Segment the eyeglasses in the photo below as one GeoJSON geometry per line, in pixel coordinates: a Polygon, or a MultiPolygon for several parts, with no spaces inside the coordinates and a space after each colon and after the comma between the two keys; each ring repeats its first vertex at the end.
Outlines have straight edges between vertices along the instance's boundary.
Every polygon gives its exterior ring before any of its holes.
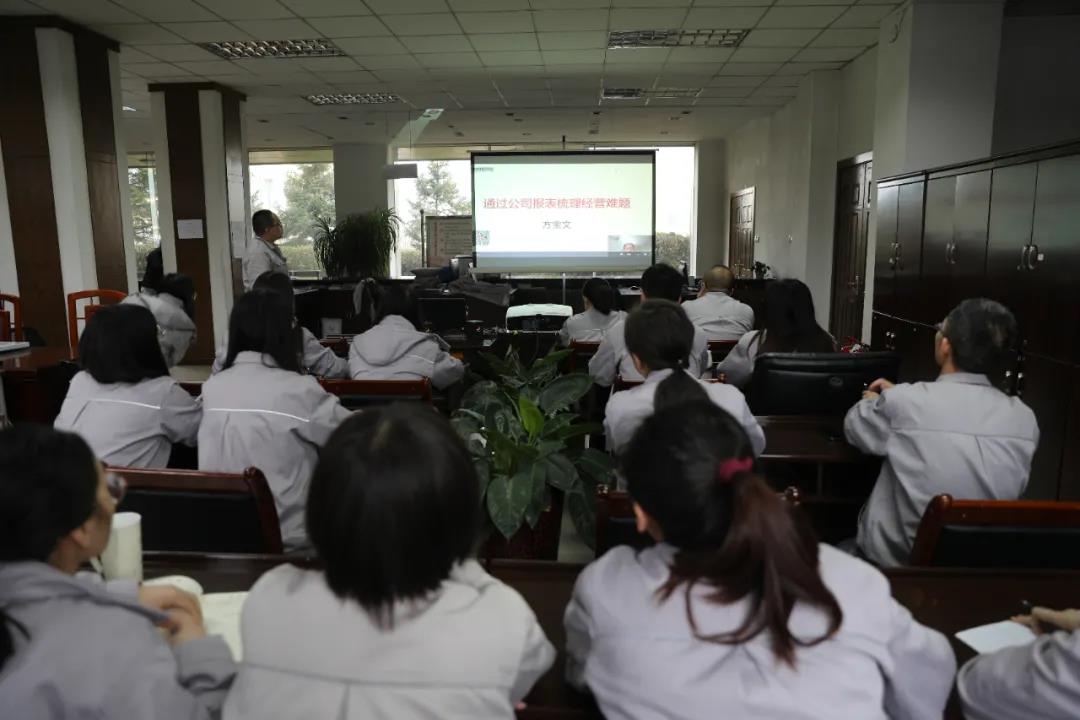
{"type": "Polygon", "coordinates": [[[117,505],[121,503],[125,496],[127,487],[126,482],[122,476],[114,473],[106,473],[106,485],[108,493],[117,505]]]}

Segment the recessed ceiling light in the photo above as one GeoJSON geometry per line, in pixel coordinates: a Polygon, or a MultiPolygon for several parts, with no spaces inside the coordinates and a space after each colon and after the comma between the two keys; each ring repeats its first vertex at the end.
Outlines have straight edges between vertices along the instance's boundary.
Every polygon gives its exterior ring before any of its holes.
{"type": "Polygon", "coordinates": [[[316,106],[331,105],[372,104],[389,104],[402,102],[400,98],[392,93],[383,93],[376,92],[372,93],[315,94],[306,96],[307,100],[316,106]]]}
{"type": "Polygon", "coordinates": [[[604,88],[602,97],[609,100],[636,99],[642,98],[645,91],[641,88],[604,88]]]}
{"type": "Polygon", "coordinates": [[[654,29],[650,30],[614,31],[609,33],[608,49],[666,47],[738,47],[749,32],[749,29],[705,29],[699,30],[654,29]]]}
{"type": "Polygon", "coordinates": [[[604,88],[602,98],[606,100],[626,100],[656,98],[696,98],[701,92],[702,88],[669,88],[644,89],[640,88],[604,88]]]}
{"type": "Polygon", "coordinates": [[[126,112],[137,112],[136,108],[130,106],[124,105],[123,107],[122,105],[122,110],[126,112]]]}
{"type": "Polygon", "coordinates": [[[270,120],[263,118],[257,120],[258,123],[266,124],[270,122],[268,121],[270,120]]]}
{"type": "Polygon", "coordinates": [[[201,43],[201,47],[225,59],[266,58],[289,58],[343,56],[345,53],[332,42],[325,39],[295,39],[289,40],[232,41],[201,43]]]}

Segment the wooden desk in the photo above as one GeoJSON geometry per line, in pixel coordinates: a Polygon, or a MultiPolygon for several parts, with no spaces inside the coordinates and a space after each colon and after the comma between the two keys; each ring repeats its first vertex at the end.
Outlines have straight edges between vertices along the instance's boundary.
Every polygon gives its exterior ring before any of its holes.
{"type": "Polygon", "coordinates": [[[834,416],[756,416],[766,436],[765,450],[761,456],[761,461],[774,462],[828,464],[855,463],[865,461],[868,457],[845,441],[843,433],[843,418],[834,416]]]}
{"type": "Polygon", "coordinates": [[[61,363],[71,359],[67,348],[45,347],[37,347],[22,351],[0,355],[0,380],[2,380],[9,418],[14,421],[52,424],[66,391],[66,384],[62,389],[50,376],[52,370],[59,367],[61,363]]]}

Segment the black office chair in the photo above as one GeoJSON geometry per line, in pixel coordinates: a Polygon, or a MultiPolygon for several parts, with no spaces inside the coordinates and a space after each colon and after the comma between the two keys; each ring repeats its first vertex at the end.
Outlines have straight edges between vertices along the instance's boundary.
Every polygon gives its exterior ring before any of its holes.
{"type": "Polygon", "coordinates": [[[429,331],[439,333],[463,332],[467,318],[467,307],[465,297],[422,297],[417,299],[417,313],[420,326],[429,331]]]}
{"type": "Polygon", "coordinates": [[[756,358],[754,372],[747,390],[748,404],[755,415],[842,415],[859,400],[864,389],[877,378],[885,378],[895,382],[899,369],[899,355],[892,352],[869,352],[865,353],[765,353],[756,358]]]}

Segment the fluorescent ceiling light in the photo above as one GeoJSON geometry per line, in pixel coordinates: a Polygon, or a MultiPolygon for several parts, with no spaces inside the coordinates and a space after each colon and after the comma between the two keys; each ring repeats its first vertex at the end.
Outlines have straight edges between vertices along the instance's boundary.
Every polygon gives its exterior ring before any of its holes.
{"type": "Polygon", "coordinates": [[[401,99],[393,93],[386,93],[374,92],[372,93],[353,93],[319,94],[308,95],[305,99],[317,106],[330,105],[371,104],[383,104],[400,103],[401,99]]]}
{"type": "Polygon", "coordinates": [[[122,110],[126,112],[137,112],[136,108],[130,106],[124,105],[123,107],[122,105],[122,110]]]}
{"type": "Polygon", "coordinates": [[[630,48],[669,47],[738,47],[749,32],[749,29],[704,29],[700,30],[655,29],[651,30],[615,31],[609,33],[608,49],[630,48]]]}
{"type": "Polygon", "coordinates": [[[332,42],[325,39],[293,39],[291,40],[230,41],[202,43],[201,47],[225,59],[270,58],[289,58],[343,56],[345,53],[332,42]]]}

